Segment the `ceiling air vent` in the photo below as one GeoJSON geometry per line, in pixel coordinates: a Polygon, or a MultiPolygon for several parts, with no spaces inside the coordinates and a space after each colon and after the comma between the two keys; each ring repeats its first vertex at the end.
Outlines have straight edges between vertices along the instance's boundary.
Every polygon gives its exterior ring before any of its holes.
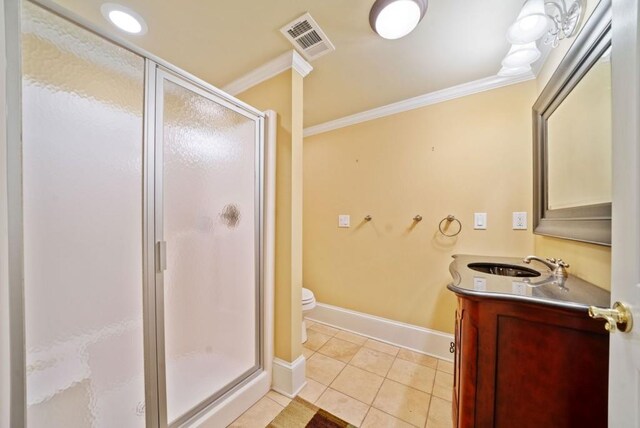
{"type": "Polygon", "coordinates": [[[334,46],[309,13],[305,14],[281,28],[280,30],[283,34],[308,61],[314,60],[323,55],[335,50],[334,46]]]}

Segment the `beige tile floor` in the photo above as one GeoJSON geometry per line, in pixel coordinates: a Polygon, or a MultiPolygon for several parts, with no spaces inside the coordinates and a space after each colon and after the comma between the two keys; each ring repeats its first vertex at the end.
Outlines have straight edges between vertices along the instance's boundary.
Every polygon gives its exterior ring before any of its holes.
{"type": "MultiPolygon", "coordinates": [[[[306,360],[307,384],[298,395],[358,427],[413,427],[440,428],[451,427],[451,400],[453,379],[451,363],[429,356],[387,344],[321,324],[307,321],[308,339],[303,349],[306,360]]],[[[291,400],[275,392],[271,391],[233,423],[230,427],[259,428],[265,427],[291,400]]]]}

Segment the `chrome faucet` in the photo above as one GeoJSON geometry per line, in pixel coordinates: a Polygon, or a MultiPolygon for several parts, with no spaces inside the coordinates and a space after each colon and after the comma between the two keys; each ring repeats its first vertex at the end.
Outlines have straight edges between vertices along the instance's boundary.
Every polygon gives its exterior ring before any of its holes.
{"type": "Polygon", "coordinates": [[[533,255],[531,255],[524,258],[523,261],[524,263],[528,264],[532,261],[537,261],[543,264],[549,268],[554,276],[557,277],[568,278],[567,268],[571,267],[561,259],[549,258],[543,259],[533,255]]]}
{"type": "Polygon", "coordinates": [[[530,287],[534,288],[537,287],[549,285],[549,284],[558,286],[561,291],[568,292],[569,290],[565,285],[567,278],[563,277],[557,277],[553,275],[542,279],[538,281],[534,281],[529,278],[523,278],[522,281],[530,287]]]}

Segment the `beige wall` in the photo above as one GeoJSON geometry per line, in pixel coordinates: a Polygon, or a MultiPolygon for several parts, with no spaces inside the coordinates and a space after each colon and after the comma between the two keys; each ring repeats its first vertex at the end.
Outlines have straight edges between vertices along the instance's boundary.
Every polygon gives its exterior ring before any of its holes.
{"type": "Polygon", "coordinates": [[[574,241],[570,241],[562,239],[537,235],[535,238],[535,250],[538,255],[546,257],[560,257],[571,265],[569,269],[569,273],[597,285],[602,288],[610,290],[611,268],[611,248],[606,246],[596,245],[574,241]]]}
{"type": "Polygon", "coordinates": [[[301,295],[302,273],[302,123],[303,78],[299,73],[290,70],[251,88],[237,97],[261,110],[273,110],[277,112],[276,177],[276,251],[275,284],[275,357],[291,362],[301,355],[301,295]]]}
{"type": "MultiPolygon", "coordinates": [[[[606,289],[610,289],[611,263],[611,248],[592,244],[541,236],[536,236],[535,243],[535,253],[542,256],[560,257],[572,265],[569,272],[606,289]]],[[[538,74],[537,85],[537,92],[540,93],[570,47],[570,43],[564,41],[556,49],[552,50],[543,67],[538,74]]],[[[591,14],[598,2],[597,0],[586,0],[585,12],[587,17],[591,14]]]]}
{"type": "Polygon", "coordinates": [[[445,287],[451,280],[448,269],[452,254],[461,253],[514,256],[521,257],[532,252],[534,244],[531,231],[512,231],[511,215],[513,211],[532,211],[531,106],[535,97],[536,85],[531,81],[406,112],[306,138],[304,149],[304,285],[314,291],[318,301],[403,322],[447,332],[453,332],[455,298],[445,287]],[[448,214],[455,214],[465,226],[458,238],[445,238],[438,234],[438,222],[448,214]],[[473,230],[473,212],[488,212],[488,230],[473,230]],[[352,228],[337,229],[338,214],[351,214],[352,228]],[[412,217],[417,214],[423,215],[423,221],[412,226],[412,217]],[[369,213],[374,219],[367,224],[361,220],[369,213]]]}

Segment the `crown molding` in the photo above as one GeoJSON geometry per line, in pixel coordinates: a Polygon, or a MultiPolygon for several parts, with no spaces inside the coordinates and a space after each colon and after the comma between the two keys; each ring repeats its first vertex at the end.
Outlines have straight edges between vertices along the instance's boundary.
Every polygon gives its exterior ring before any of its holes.
{"type": "Polygon", "coordinates": [[[299,54],[295,50],[290,50],[246,74],[223,87],[224,91],[234,96],[287,70],[292,69],[299,73],[302,77],[306,77],[314,68],[299,54]]]}
{"type": "Polygon", "coordinates": [[[384,117],[430,105],[478,93],[518,83],[535,79],[537,77],[531,72],[518,76],[506,77],[492,76],[429,93],[348,116],[305,128],[303,136],[307,137],[360,123],[384,117]]]}
{"type": "Polygon", "coordinates": [[[302,77],[306,77],[313,69],[313,66],[308,62],[296,51],[292,51],[292,68],[298,72],[302,77]]]}

